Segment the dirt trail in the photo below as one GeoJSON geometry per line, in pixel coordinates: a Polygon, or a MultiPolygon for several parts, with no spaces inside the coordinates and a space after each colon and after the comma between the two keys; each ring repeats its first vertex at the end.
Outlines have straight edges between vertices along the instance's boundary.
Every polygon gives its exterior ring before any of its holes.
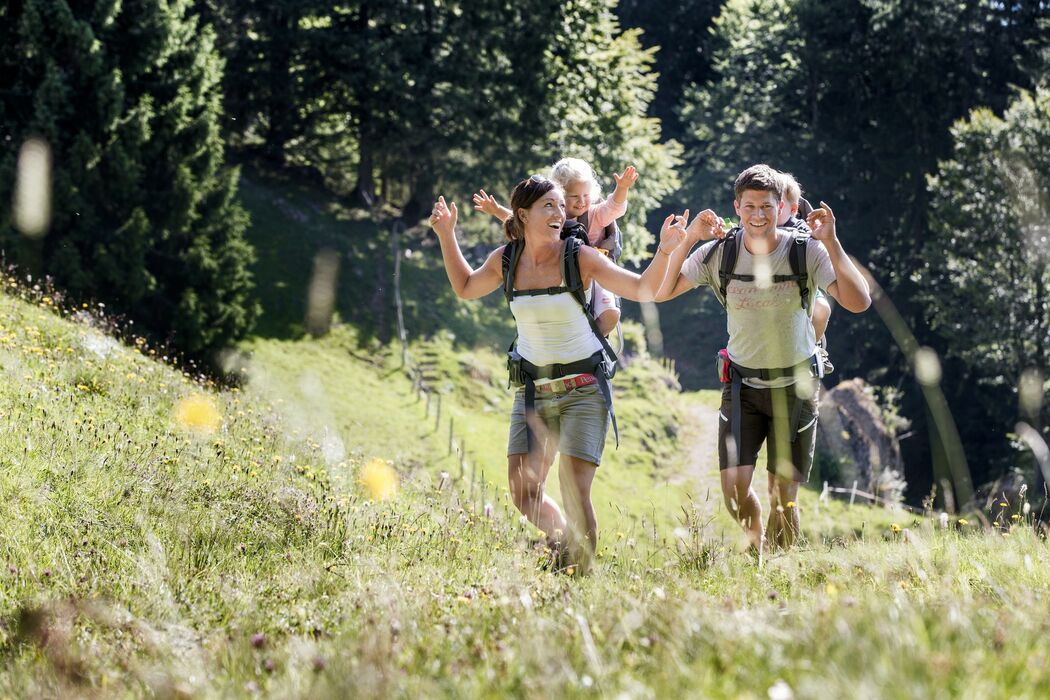
{"type": "Polygon", "coordinates": [[[709,502],[712,508],[720,499],[720,485],[716,447],[719,416],[718,409],[697,401],[692,401],[687,412],[681,435],[681,448],[682,470],[674,482],[690,486],[698,503],[709,502]]]}

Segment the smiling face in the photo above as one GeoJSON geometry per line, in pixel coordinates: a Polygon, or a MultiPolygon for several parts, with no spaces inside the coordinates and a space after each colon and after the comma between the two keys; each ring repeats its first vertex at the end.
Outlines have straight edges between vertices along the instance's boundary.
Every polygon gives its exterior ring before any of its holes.
{"type": "Polygon", "coordinates": [[[564,197],[560,189],[554,188],[542,195],[527,208],[517,209],[518,218],[523,222],[526,235],[545,236],[552,232],[559,236],[566,219],[566,207],[564,197]]]}
{"type": "Polygon", "coordinates": [[[783,205],[777,193],[765,190],[747,189],[740,194],[739,199],[734,200],[734,207],[746,234],[752,237],[763,237],[774,235],[779,216],[783,205]]]}
{"type": "Polygon", "coordinates": [[[589,210],[591,203],[591,199],[592,183],[585,181],[575,181],[565,185],[565,197],[566,213],[569,218],[577,219],[589,210]]]}

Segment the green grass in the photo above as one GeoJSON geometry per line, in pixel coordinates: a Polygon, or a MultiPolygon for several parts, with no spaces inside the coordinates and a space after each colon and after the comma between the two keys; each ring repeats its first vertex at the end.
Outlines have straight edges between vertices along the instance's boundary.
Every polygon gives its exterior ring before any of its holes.
{"type": "MultiPolygon", "coordinates": [[[[660,368],[641,361],[620,379],[625,444],[601,468],[603,527],[598,566],[585,578],[546,573],[516,512],[456,475],[444,430],[433,431],[393,351],[356,336],[346,326],[321,341],[256,340],[244,390],[219,392],[150,358],[150,348],[124,348],[87,324],[60,318],[44,302],[2,293],[0,304],[0,496],[6,518],[0,537],[0,697],[139,696],[524,696],[769,697],[771,687],[789,687],[796,697],[1043,697],[1049,687],[1050,550],[1018,503],[1013,528],[985,531],[957,523],[942,531],[931,520],[804,498],[808,544],[757,565],[742,551],[735,527],[721,527],[719,508],[701,497],[676,520],[657,485],[678,478],[679,443],[645,434],[711,397],[659,389],[660,368]],[[393,462],[402,482],[396,499],[373,503],[357,481],[362,465],[376,456],[393,462]],[[204,394],[214,401],[222,426],[210,433],[193,433],[174,419],[180,400],[204,394]],[[644,511],[633,518],[609,511],[607,500],[644,511]],[[637,455],[666,449],[665,456],[646,464],[637,455]]],[[[492,471],[492,493],[502,493],[499,465],[507,401],[496,354],[459,355],[437,340],[413,347],[413,357],[435,357],[431,382],[443,392],[445,416],[462,417],[469,460],[492,471]]],[[[711,477],[708,463],[676,488],[683,494],[711,477]]],[[[677,422],[681,441],[690,436],[689,422],[677,422]]]]}
{"type": "Polygon", "coordinates": [[[45,696],[191,697],[504,696],[766,697],[782,682],[798,697],[1040,697],[1050,684],[1046,647],[1050,552],[1018,503],[1002,519],[1015,527],[984,531],[969,523],[939,530],[930,519],[800,495],[806,542],[756,567],[721,503],[710,421],[718,392],[687,393],[635,342],[632,362],[615,380],[622,445],[608,447],[593,490],[601,528],[598,564],[586,578],[547,573],[532,529],[507,502],[505,454],[509,401],[501,350],[512,333],[501,298],[467,305],[453,298],[433,249],[419,232],[406,234],[405,291],[412,367],[421,368],[431,403],[415,389],[389,336],[392,300],[373,291],[392,263],[384,231],[310,188],[251,171],[241,192],[252,211],[260,298],[267,314],[257,336],[242,347],[246,381],[241,389],[224,391],[159,363],[145,340],[126,348],[97,330],[86,313],[78,321],[55,314],[52,303],[4,280],[0,303],[0,496],[6,518],[0,539],[0,698],[45,696]],[[336,249],[343,263],[336,303],[340,322],[322,339],[303,337],[302,321],[312,258],[322,248],[336,249]],[[376,459],[392,465],[400,484],[395,499],[376,503],[358,477],[376,459]],[[177,419],[179,405],[202,396],[213,402],[217,429],[194,431],[177,419]]]}

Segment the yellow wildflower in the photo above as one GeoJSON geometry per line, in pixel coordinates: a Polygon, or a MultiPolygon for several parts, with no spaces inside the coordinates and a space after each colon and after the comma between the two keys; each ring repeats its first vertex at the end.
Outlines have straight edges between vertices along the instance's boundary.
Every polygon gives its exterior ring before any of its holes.
{"type": "Polygon", "coordinates": [[[216,431],[222,424],[222,417],[214,399],[204,394],[194,394],[181,399],[175,409],[174,419],[177,425],[186,430],[201,434],[210,434],[216,431]]]}
{"type": "Polygon", "coordinates": [[[359,481],[366,489],[373,500],[382,501],[387,500],[396,496],[398,481],[396,472],[390,464],[380,459],[373,459],[364,465],[359,476],[359,481]]]}
{"type": "Polygon", "coordinates": [[[959,526],[960,525],[965,526],[969,524],[969,521],[961,517],[958,521],[959,526]]]}

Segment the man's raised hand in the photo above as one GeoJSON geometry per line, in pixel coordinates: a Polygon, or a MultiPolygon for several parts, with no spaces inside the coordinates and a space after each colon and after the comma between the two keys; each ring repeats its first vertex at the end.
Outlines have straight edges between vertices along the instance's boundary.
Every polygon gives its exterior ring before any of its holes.
{"type": "Polygon", "coordinates": [[[724,237],[725,234],[721,227],[721,220],[712,210],[708,209],[701,212],[688,226],[686,230],[690,240],[706,241],[724,237]]]}
{"type": "Polygon", "coordinates": [[[455,203],[451,203],[451,207],[446,203],[443,196],[440,196],[433,208],[429,222],[432,227],[439,236],[454,236],[454,231],[458,218],[458,209],[455,203]]]}
{"type": "Polygon", "coordinates": [[[812,238],[819,241],[830,241],[836,239],[836,228],[835,217],[831,209],[826,203],[822,201],[819,207],[813,210],[807,217],[807,224],[810,228],[812,238]]]}

